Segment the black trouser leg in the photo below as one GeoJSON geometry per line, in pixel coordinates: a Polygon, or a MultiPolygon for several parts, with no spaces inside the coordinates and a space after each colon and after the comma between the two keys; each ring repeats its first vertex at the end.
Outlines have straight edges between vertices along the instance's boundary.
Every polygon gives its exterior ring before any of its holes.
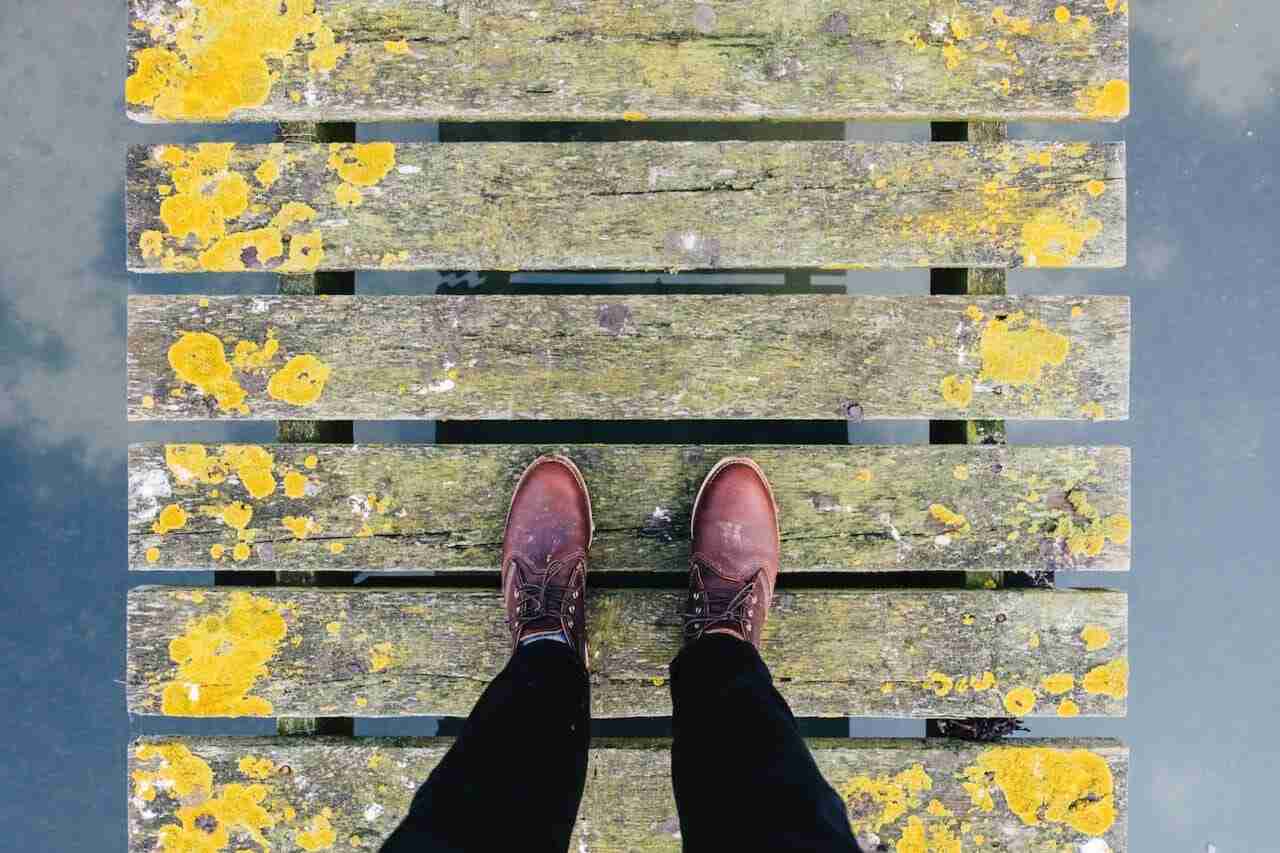
{"type": "Polygon", "coordinates": [[[774,687],[768,669],[752,645],[729,635],[707,635],[687,646],[670,665],[673,703],[673,783],[685,853],[720,853],[724,851],[858,851],[843,801],[821,775],[786,702],[774,687]]]}
{"type": "Polygon", "coordinates": [[[546,639],[519,647],[504,670],[485,690],[456,741],[415,796],[408,815],[382,848],[383,853],[463,853],[502,850],[565,853],[574,825],[586,777],[589,736],[589,686],[584,668],[567,644],[546,639]]]}

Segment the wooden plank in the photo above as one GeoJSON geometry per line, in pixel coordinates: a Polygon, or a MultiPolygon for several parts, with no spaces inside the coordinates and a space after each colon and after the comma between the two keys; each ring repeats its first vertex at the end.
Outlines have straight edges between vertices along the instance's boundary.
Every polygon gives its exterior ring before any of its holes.
{"type": "Polygon", "coordinates": [[[578,462],[591,489],[597,530],[591,553],[591,572],[685,572],[689,553],[689,519],[698,486],[717,458],[749,454],[767,470],[780,508],[784,571],[1044,570],[1050,568],[1129,569],[1129,537],[1104,538],[1099,553],[1090,556],[1078,535],[1094,525],[1115,530],[1129,527],[1130,454],[1128,448],[909,446],[747,446],[519,445],[427,446],[264,445],[251,449],[259,466],[237,474],[245,446],[153,444],[129,448],[129,562],[132,569],[387,571],[399,569],[497,572],[506,506],[521,470],[541,453],[562,452],[578,462]],[[930,512],[935,505],[964,516],[964,532],[930,512]],[[245,479],[261,494],[268,485],[253,480],[255,470],[272,482],[271,494],[255,498],[245,479]],[[158,523],[162,513],[176,519],[174,506],[184,519],[181,527],[158,523]],[[296,518],[310,520],[298,539],[296,518]],[[247,543],[237,561],[232,552],[239,542],[247,543]]]}
{"type": "Polygon", "coordinates": [[[240,0],[131,0],[126,101],[130,116],[140,121],[379,121],[415,119],[462,120],[805,120],[971,118],[1034,120],[1117,120],[1128,113],[1128,9],[1110,0],[1072,0],[1069,18],[1056,17],[1052,0],[953,0],[943,5],[927,0],[826,0],[801,4],[772,0],[737,0],[715,3],[606,0],[578,6],[543,0],[492,0],[452,4],[426,4],[404,0],[319,0],[285,6],[240,0]]]}
{"type": "Polygon", "coordinates": [[[128,300],[128,415],[135,420],[243,417],[289,419],[572,419],[719,418],[844,419],[855,404],[864,418],[926,418],[1125,419],[1128,413],[1129,303],[1125,297],[1010,297],[686,296],[597,297],[244,297],[138,296],[128,300]]]}
{"type": "Polygon", "coordinates": [[[133,146],[129,149],[127,197],[128,259],[130,271],[306,271],[350,269],[620,269],[1078,266],[1119,267],[1125,263],[1125,151],[1123,143],[1045,143],[667,142],[430,144],[133,146]]]}
{"type": "MultiPolygon", "coordinates": [[[[1010,851],[1076,851],[1098,837],[1115,853],[1127,850],[1129,749],[1117,741],[1098,739],[1017,740],[1000,745],[924,740],[813,740],[808,743],[821,772],[847,802],[850,822],[864,851],[889,850],[920,828],[959,844],[939,849],[983,849],[987,839],[1010,851]],[[1034,763],[1043,771],[1027,780],[1029,789],[1016,787],[1016,770],[1034,763]],[[899,794],[901,809],[888,805],[899,794]]],[[[202,812],[217,813],[230,794],[260,801],[265,811],[252,823],[263,839],[255,839],[246,825],[227,827],[235,850],[263,841],[276,851],[304,850],[299,834],[316,832],[317,816],[326,815],[320,829],[332,832],[337,849],[377,849],[407,813],[412,796],[451,745],[449,739],[318,739],[147,737],[129,746],[129,851],[160,850],[162,834],[180,835],[184,817],[193,825],[202,812]]],[[[589,756],[589,773],[570,850],[615,851],[679,851],[678,818],[670,780],[670,743],[664,739],[635,738],[594,740],[589,756]]]]}
{"type": "MultiPolygon", "coordinates": [[[[141,587],[129,592],[127,697],[130,713],[182,716],[339,716],[466,715],[482,690],[509,657],[509,643],[496,586],[492,589],[248,589],[141,587]]],[[[1067,699],[1066,714],[1123,716],[1127,691],[1127,596],[1104,591],[790,590],[780,591],[766,627],[763,654],[791,707],[800,716],[976,717],[989,716],[1054,716],[1067,699]]],[[[593,714],[600,717],[670,715],[666,665],[679,649],[683,590],[592,590],[588,595],[593,714]]]]}

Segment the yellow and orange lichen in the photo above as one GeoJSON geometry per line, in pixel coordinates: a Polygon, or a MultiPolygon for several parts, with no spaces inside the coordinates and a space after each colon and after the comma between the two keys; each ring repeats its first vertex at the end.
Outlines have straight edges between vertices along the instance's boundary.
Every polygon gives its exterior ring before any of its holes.
{"type": "Polygon", "coordinates": [[[1131,522],[1127,515],[1117,514],[1103,518],[1100,513],[1089,501],[1086,493],[1078,488],[1068,493],[1067,499],[1076,514],[1088,523],[1079,524],[1069,515],[1062,515],[1053,532],[1054,539],[1063,543],[1072,556],[1097,557],[1109,541],[1119,544],[1127,543],[1131,535],[1131,522]]]}
{"type": "Polygon", "coordinates": [[[1111,638],[1110,632],[1105,627],[1094,624],[1088,624],[1082,630],[1080,636],[1081,640],[1085,643],[1087,651],[1091,652],[1100,650],[1109,645],[1111,638]]]}
{"type": "Polygon", "coordinates": [[[952,470],[953,479],[960,481],[966,481],[969,479],[970,473],[968,466],[963,464],[959,464],[954,466],[952,470]]]}
{"type": "Polygon", "coordinates": [[[285,495],[292,499],[299,499],[305,497],[307,482],[307,478],[298,472],[290,471],[285,474],[283,481],[285,495]]]}
{"type": "Polygon", "coordinates": [[[255,177],[261,187],[268,189],[279,179],[281,172],[279,161],[272,159],[266,159],[254,171],[255,177]]]}
{"type": "Polygon", "coordinates": [[[331,822],[332,810],[327,807],[309,821],[306,828],[297,832],[295,840],[299,847],[307,851],[318,851],[331,848],[335,842],[337,837],[331,822]]]}
{"type": "Polygon", "coordinates": [[[1116,699],[1122,699],[1126,697],[1128,692],[1128,681],[1129,669],[1127,659],[1119,658],[1106,664],[1096,667],[1088,672],[1082,680],[1081,684],[1085,691],[1091,694],[1108,696],[1116,699]]]}
{"type": "Polygon", "coordinates": [[[1044,747],[999,747],[984,751],[973,765],[965,768],[966,786],[977,805],[978,800],[989,801],[992,785],[1002,794],[1010,810],[1027,826],[1038,826],[1043,823],[1062,824],[1092,837],[1103,836],[1115,822],[1116,813],[1112,772],[1105,759],[1096,753],[1084,749],[1062,750],[1044,747]]]}
{"type": "Polygon", "coordinates": [[[153,546],[146,549],[144,556],[145,559],[148,564],[154,564],[158,562],[160,558],[160,551],[158,547],[153,546]]]}
{"type": "Polygon", "coordinates": [[[223,612],[192,618],[182,634],[169,643],[169,656],[177,666],[176,676],[161,689],[161,711],[168,716],[269,716],[274,708],[266,698],[250,695],[250,691],[258,680],[269,675],[267,664],[275,655],[287,632],[287,626],[278,605],[268,598],[238,591],[231,593],[223,612]]]}
{"type": "Polygon", "coordinates": [[[267,390],[272,398],[300,406],[311,405],[318,400],[331,373],[331,369],[314,355],[304,354],[292,358],[269,379],[267,390]]]}
{"type": "Polygon", "coordinates": [[[246,776],[258,780],[264,780],[270,777],[275,771],[276,767],[273,761],[266,757],[247,755],[240,758],[237,765],[240,772],[246,776]]]}
{"type": "Polygon", "coordinates": [[[213,397],[222,410],[248,414],[249,410],[245,403],[246,392],[234,378],[231,364],[227,361],[223,342],[216,336],[206,332],[186,332],[168,349],[168,362],[178,379],[194,386],[207,395],[213,397]]]}
{"type": "Polygon", "coordinates": [[[1052,695],[1059,695],[1071,691],[1074,687],[1074,676],[1068,672],[1058,672],[1045,677],[1041,681],[1041,688],[1046,692],[1052,695]]]}
{"type": "Polygon", "coordinates": [[[965,408],[971,403],[973,395],[973,381],[967,378],[963,379],[953,374],[943,378],[940,387],[940,393],[946,403],[958,408],[965,408]]]}
{"type": "Polygon", "coordinates": [[[855,809],[855,814],[870,814],[865,818],[854,819],[854,828],[860,833],[869,831],[877,832],[884,826],[895,822],[912,810],[920,808],[923,802],[921,794],[932,789],[933,781],[920,762],[892,776],[885,775],[874,777],[859,775],[849,780],[839,788],[844,801],[855,809]]]}
{"type": "Polygon", "coordinates": [[[388,40],[384,41],[384,48],[387,53],[395,55],[405,55],[410,54],[410,45],[405,38],[400,40],[388,40]]]}
{"type": "Polygon", "coordinates": [[[311,517],[297,517],[286,514],[280,524],[289,531],[295,539],[300,540],[306,539],[310,535],[321,531],[321,526],[311,517]]]}
{"type": "Polygon", "coordinates": [[[275,339],[275,329],[268,329],[267,338],[261,345],[251,340],[241,340],[236,343],[233,351],[232,362],[235,368],[243,372],[248,372],[265,368],[276,355],[279,349],[279,342],[275,339]]]}
{"type": "Polygon", "coordinates": [[[341,183],[334,191],[335,201],[339,207],[344,207],[348,208],[360,206],[363,202],[363,195],[354,185],[347,183],[341,183]]]}
{"type": "Polygon", "coordinates": [[[1128,115],[1130,106],[1130,85],[1126,80],[1113,79],[1100,86],[1089,86],[1077,95],[1076,106],[1081,113],[1091,119],[1119,119],[1128,115]]]}
{"type": "Polygon", "coordinates": [[[126,80],[125,99],[131,105],[149,106],[156,117],[173,120],[225,120],[237,111],[266,105],[282,64],[292,51],[309,40],[308,65],[313,73],[331,72],[347,50],[316,10],[314,0],[196,0],[192,0],[165,26],[150,29],[152,39],[161,44],[134,51],[135,70],[126,80]]]}
{"type": "Polygon", "coordinates": [[[144,743],[138,746],[135,752],[136,763],[158,762],[153,769],[136,769],[131,775],[134,785],[134,796],[148,802],[154,801],[159,791],[175,799],[180,800],[209,795],[213,787],[213,773],[207,762],[190,752],[189,748],[181,743],[155,744],[144,743]]]}
{"type": "Polygon", "coordinates": [[[1077,717],[1080,713],[1080,709],[1078,704],[1070,698],[1066,698],[1061,701],[1057,707],[1056,712],[1059,717],[1066,718],[1077,717]]]}
{"type": "Polygon", "coordinates": [[[1098,401],[1091,401],[1081,406],[1081,413],[1091,420],[1101,420],[1105,415],[1105,409],[1098,401]]]}
{"type": "Polygon", "coordinates": [[[232,553],[233,559],[237,562],[244,562],[250,558],[252,552],[250,546],[244,542],[237,542],[233,548],[232,553]]]}
{"type": "Polygon", "coordinates": [[[187,514],[178,504],[170,504],[161,511],[157,519],[153,524],[152,531],[157,534],[162,534],[183,528],[187,521],[187,514]]]}
{"type": "Polygon", "coordinates": [[[930,516],[947,528],[948,532],[962,535],[968,533],[971,529],[971,525],[964,515],[953,511],[943,504],[939,503],[932,503],[928,509],[930,516]]]}
{"type": "Polygon", "coordinates": [[[394,144],[389,142],[374,142],[362,144],[331,143],[329,148],[330,154],[327,163],[329,168],[337,172],[344,182],[362,187],[370,187],[379,183],[396,164],[396,149],[394,144]]]}
{"type": "Polygon", "coordinates": [[[970,679],[970,685],[975,692],[982,692],[991,689],[997,686],[997,680],[994,674],[990,671],[984,671],[980,677],[974,677],[970,679]]]}
{"type": "Polygon", "coordinates": [[[1037,319],[1027,320],[1023,312],[1017,312],[1004,318],[991,318],[984,329],[979,348],[982,363],[980,378],[1000,383],[1018,386],[1039,384],[1046,367],[1062,365],[1070,350],[1070,342],[1065,336],[1052,331],[1037,319]]]}
{"type": "Polygon", "coordinates": [[[1013,716],[1023,716],[1028,714],[1034,709],[1036,702],[1036,695],[1031,689],[1024,687],[1018,687],[1011,690],[1005,695],[1003,704],[1006,710],[1013,716]]]}
{"type": "Polygon", "coordinates": [[[941,672],[933,671],[928,673],[922,684],[923,688],[931,691],[938,697],[944,697],[950,694],[954,685],[954,680],[949,676],[941,672]]]}

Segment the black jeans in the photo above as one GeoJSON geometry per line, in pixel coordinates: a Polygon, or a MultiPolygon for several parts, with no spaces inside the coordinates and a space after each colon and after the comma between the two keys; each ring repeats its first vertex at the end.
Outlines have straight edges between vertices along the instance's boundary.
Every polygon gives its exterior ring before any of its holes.
{"type": "MultiPolygon", "coordinates": [[[[683,649],[670,666],[673,707],[672,779],[685,851],[858,851],[841,799],[820,774],[783,697],[774,689],[769,671],[752,645],[728,635],[707,635],[683,649]]],[[[538,641],[519,648],[503,671],[485,690],[455,743],[418,792],[405,819],[381,849],[386,853],[455,853],[506,849],[558,853],[566,852],[584,787],[589,739],[589,686],[585,672],[568,646],[556,641],[538,641]]]]}

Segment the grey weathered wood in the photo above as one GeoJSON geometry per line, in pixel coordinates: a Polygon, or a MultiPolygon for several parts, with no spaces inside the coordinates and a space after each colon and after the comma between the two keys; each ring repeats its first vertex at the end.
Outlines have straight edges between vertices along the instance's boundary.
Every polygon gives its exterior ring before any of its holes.
{"type": "Polygon", "coordinates": [[[1055,21],[1056,0],[1004,0],[1005,19],[997,20],[987,0],[954,0],[943,5],[922,0],[830,0],[801,4],[777,0],[596,2],[572,6],[545,0],[499,0],[437,5],[398,0],[316,0],[316,21],[342,53],[313,68],[313,35],[286,40],[284,58],[265,61],[256,34],[284,12],[260,12],[241,30],[216,39],[212,12],[228,7],[225,0],[130,0],[128,107],[130,116],[141,121],[373,121],[429,119],[470,121],[632,119],[674,120],[1002,118],[1028,120],[1115,120],[1128,112],[1127,96],[1097,113],[1094,90],[1128,80],[1128,13],[1109,0],[1072,0],[1070,23],[1055,21]],[[213,85],[187,72],[215,55],[226,69],[213,85]],[[165,85],[150,84],[153,57],[177,66],[165,85]],[[204,16],[182,17],[193,6],[204,16]]]}
{"type": "MultiPolygon", "coordinates": [[[[465,715],[511,653],[497,589],[251,589],[140,587],[129,592],[127,696],[130,713],[208,716],[340,716],[465,715]]],[[[1041,679],[1056,673],[1071,673],[1075,686],[1067,693],[1084,716],[1124,716],[1127,696],[1127,596],[1104,591],[787,590],[784,583],[774,603],[764,633],[763,656],[795,713],[802,716],[1005,717],[1007,697],[1031,690],[1036,704],[1015,716],[1054,716],[1061,698],[1041,690],[1041,679]],[[1086,674],[1105,664],[1123,671],[1122,688],[1104,694],[1084,689],[1086,674]],[[994,686],[982,692],[926,682],[934,672],[953,680],[978,677],[990,671],[994,686]],[[1109,634],[1106,646],[1088,652],[1081,633],[1092,624],[1109,634]]],[[[593,713],[599,717],[669,715],[667,665],[680,647],[682,590],[591,590],[587,593],[593,713]]]]}
{"type": "MultiPolygon", "coordinates": [[[[273,493],[260,499],[252,496],[231,468],[223,483],[192,481],[167,461],[166,445],[133,445],[129,450],[129,564],[132,569],[379,571],[402,569],[497,572],[505,511],[520,471],[541,453],[565,453],[581,466],[592,494],[596,532],[591,555],[592,572],[685,572],[689,553],[689,517],[699,483],[719,457],[748,454],[769,474],[780,509],[783,571],[1041,570],[1064,568],[1127,570],[1130,558],[1129,541],[1108,540],[1099,555],[1072,554],[1056,528],[1064,517],[1086,526],[1067,496],[1082,493],[1102,517],[1129,515],[1130,454],[1127,448],[910,446],[649,446],[615,445],[340,446],[299,444],[262,446],[272,460],[273,493]],[[252,536],[252,550],[242,562],[230,555],[241,534],[209,509],[240,501],[253,509],[245,536],[252,536]],[[188,520],[181,529],[155,533],[156,516],[168,506],[180,507],[188,520]],[[934,503],[964,515],[972,529],[960,534],[929,513],[934,503]],[[281,523],[286,516],[311,518],[318,528],[300,540],[281,523]],[[300,497],[286,494],[286,476],[306,478],[300,497]],[[210,556],[214,546],[224,549],[220,558],[210,556]]],[[[206,458],[226,459],[225,446],[204,446],[206,458]]]]}
{"type": "Polygon", "coordinates": [[[219,157],[174,146],[131,146],[128,156],[127,217],[129,269],[136,272],[345,269],[686,269],[693,268],[1122,266],[1126,260],[1124,144],[1013,142],[1001,144],[802,142],[641,142],[599,143],[398,144],[389,149],[328,145],[238,146],[219,157]],[[379,167],[366,172],[345,169],[361,185],[349,185],[334,166],[359,154],[379,167]],[[304,220],[270,225],[287,203],[305,203],[315,214],[304,220]],[[181,212],[203,205],[197,237],[187,233],[181,212]],[[268,160],[277,164],[279,177],[267,187],[254,174],[268,160]],[[318,243],[322,251],[294,252],[303,236],[318,243]],[[195,174],[182,172],[181,157],[196,158],[195,174]],[[227,195],[224,209],[209,202],[219,188],[227,195]],[[358,207],[339,201],[359,193],[358,207]]]}
{"type": "Polygon", "coordinates": [[[442,297],[130,297],[128,319],[128,415],[134,420],[236,417],[176,374],[169,360],[171,348],[195,332],[215,335],[228,361],[238,340],[265,342],[273,331],[280,349],[266,365],[227,373],[245,393],[244,408],[253,418],[360,419],[568,419],[727,418],[843,419],[854,402],[865,418],[969,418],[1084,419],[1088,405],[1099,403],[1104,419],[1128,417],[1129,301],[1122,297],[863,297],[798,295],[794,296],[442,297]],[[983,339],[1000,316],[1021,316],[1020,329],[1039,321],[1070,347],[1063,360],[1020,386],[984,378],[983,339]],[[271,396],[268,377],[304,353],[327,365],[329,376],[315,401],[301,406],[271,396]],[[945,377],[973,385],[968,405],[943,397],[945,377]]]}
{"type": "MultiPolygon", "coordinates": [[[[1025,740],[998,746],[930,740],[813,740],[808,743],[821,772],[847,803],[849,819],[864,850],[892,849],[917,821],[931,833],[942,829],[965,850],[989,848],[1013,851],[1072,851],[1098,837],[1115,853],[1127,851],[1128,749],[1117,741],[1096,739],[1025,740]],[[1047,802],[1074,803],[1081,811],[1055,819],[1027,820],[1028,806],[1015,814],[998,780],[981,773],[994,757],[1041,763],[1046,771],[1037,793],[1047,802]],[[903,792],[901,812],[885,820],[885,803],[864,792],[870,780],[903,792]],[[965,784],[972,774],[985,784],[992,799],[990,812],[974,806],[965,784]],[[928,790],[912,789],[900,780],[902,773],[929,780],[928,790]],[[933,800],[945,807],[948,817],[928,811],[933,800]],[[1085,768],[1090,774],[1070,780],[1069,768],[1085,768]],[[1085,823],[1083,809],[1097,815],[1097,825],[1085,823]],[[1094,831],[1086,833],[1064,821],[1065,817],[1094,831]],[[1060,783],[1056,798],[1047,785],[1060,783]]],[[[151,737],[136,740],[129,748],[129,851],[156,851],[161,833],[182,824],[178,809],[213,802],[212,812],[228,791],[261,794],[275,820],[260,829],[273,851],[299,850],[298,839],[327,808],[336,849],[377,849],[407,813],[412,796],[449,747],[449,739],[353,739],[191,738],[151,737]],[[180,760],[197,773],[202,781],[179,796],[174,766],[180,760]],[[256,775],[241,770],[242,760],[256,775]]],[[[613,851],[678,851],[678,814],[671,790],[669,741],[656,739],[596,739],[590,752],[588,777],[570,850],[613,851]]],[[[229,831],[242,849],[252,841],[242,828],[229,831]]]]}

